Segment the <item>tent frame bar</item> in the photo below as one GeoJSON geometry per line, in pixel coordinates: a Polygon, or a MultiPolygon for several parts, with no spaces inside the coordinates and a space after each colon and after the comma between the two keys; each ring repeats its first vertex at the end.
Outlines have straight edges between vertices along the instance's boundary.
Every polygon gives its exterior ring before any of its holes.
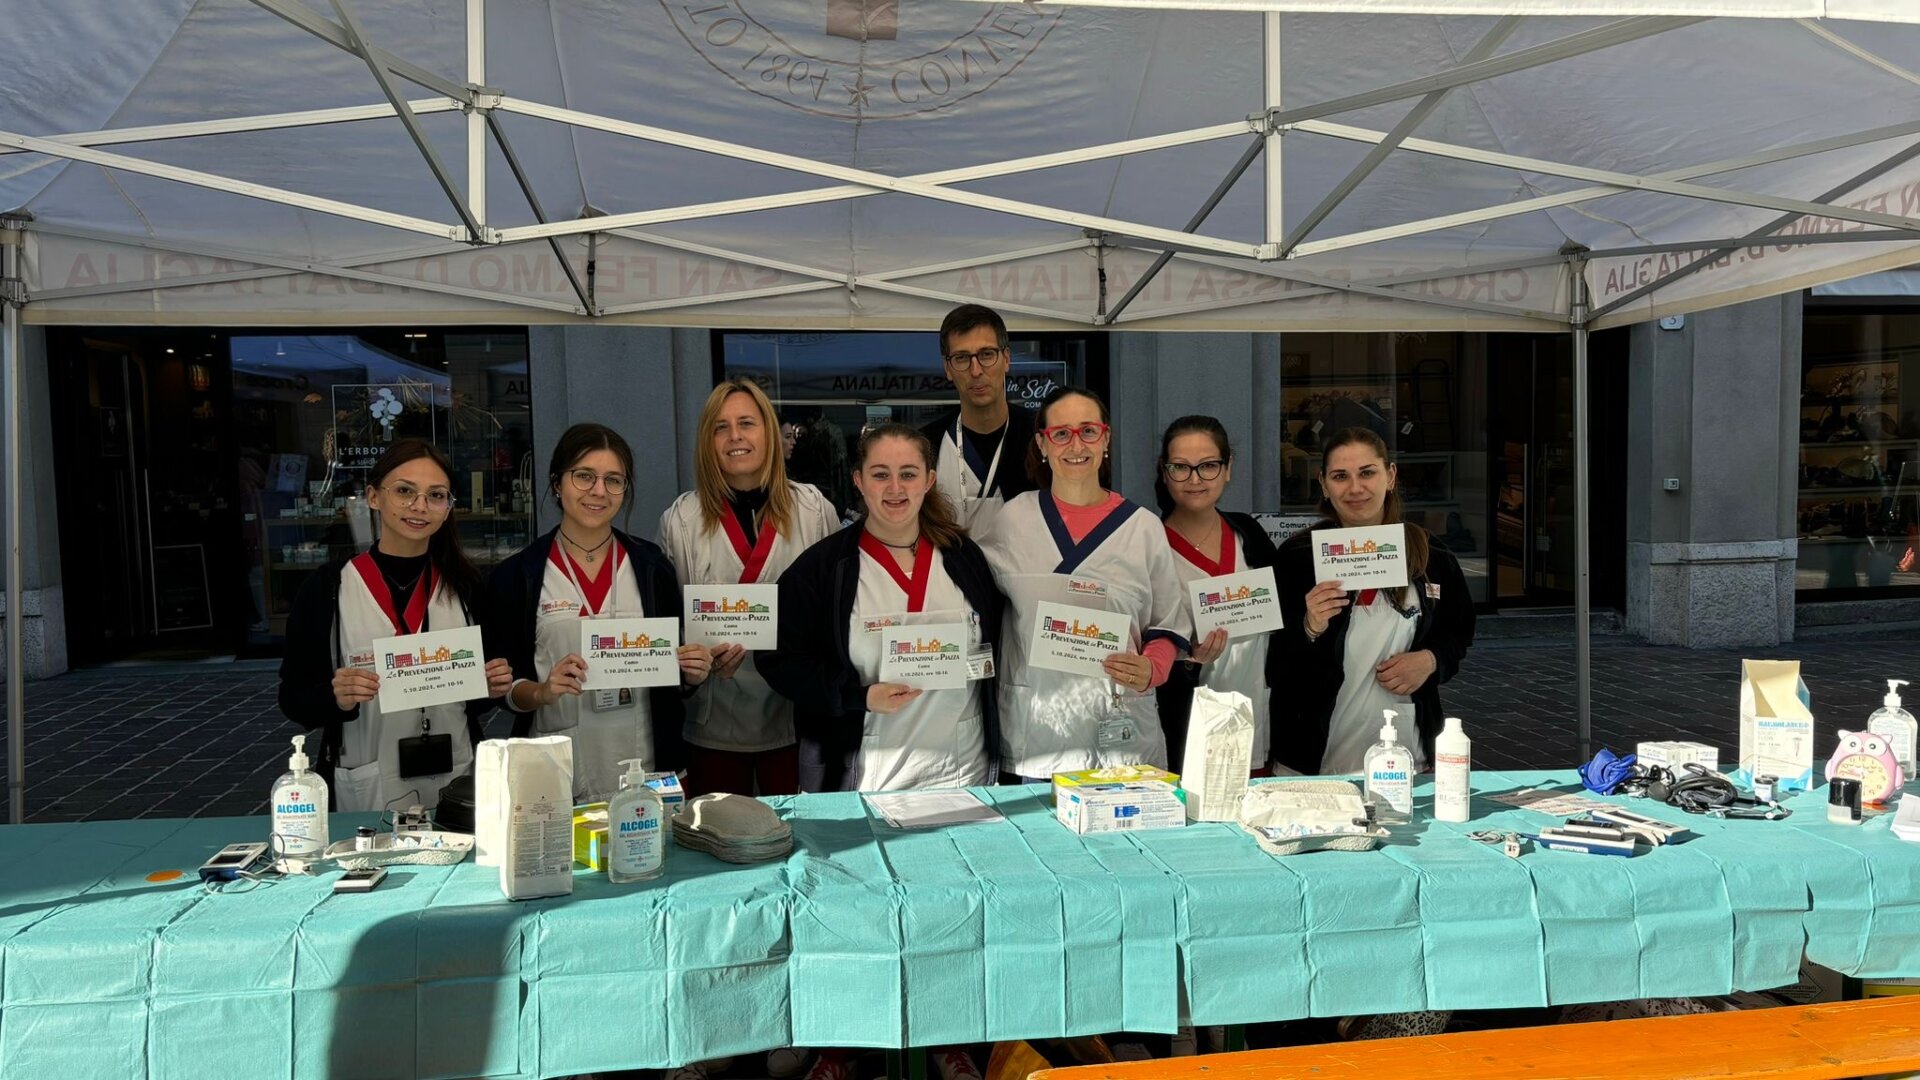
{"type": "Polygon", "coordinates": [[[1584,763],[1592,759],[1591,670],[1590,515],[1591,486],[1590,473],[1589,365],[1590,305],[1587,277],[1587,258],[1576,254],[1568,263],[1570,295],[1575,462],[1574,548],[1575,552],[1576,722],[1579,762],[1584,763]]]}
{"type": "MultiPolygon", "coordinates": [[[[482,132],[490,131],[504,157],[510,172],[523,194],[537,221],[545,222],[549,219],[539,198],[519,159],[496,116],[489,110],[482,121],[482,132]]],[[[593,297],[579,276],[558,237],[548,237],[547,244],[561,267],[585,314],[594,315],[597,311],[593,297]]],[[[484,143],[477,154],[484,160],[484,143]]],[[[475,5],[483,0],[468,0],[475,5]]]]}
{"type": "MultiPolygon", "coordinates": [[[[271,114],[260,114],[214,120],[107,129],[50,136],[48,141],[79,146],[95,146],[166,141],[203,136],[313,127],[391,118],[396,113],[390,104],[367,105],[271,114]]],[[[460,110],[462,103],[443,97],[411,99],[405,103],[415,113],[421,115],[460,110]]],[[[18,148],[0,147],[0,157],[31,152],[18,148]]]]}
{"type": "Polygon", "coordinates": [[[363,60],[416,148],[467,230],[467,235],[476,243],[485,242],[487,233],[424,132],[417,117],[408,107],[384,64],[376,58],[359,20],[352,12],[347,0],[330,0],[344,28],[349,42],[345,49],[363,60]]]}
{"type": "MultiPolygon", "coordinates": [[[[370,49],[371,58],[399,77],[468,106],[476,104],[479,93],[475,88],[460,85],[422,66],[409,62],[376,46],[370,49]]],[[[295,0],[250,0],[256,5],[282,18],[296,26],[347,52],[357,54],[348,31],[295,0]]]]}
{"type": "MultiPolygon", "coordinates": [[[[1187,222],[1182,231],[1191,233],[1196,231],[1267,147],[1267,136],[1256,136],[1248,144],[1239,158],[1187,222]]],[[[1111,325],[1175,256],[1174,250],[1164,249],[1159,252],[1154,261],[1121,298],[1106,311],[1095,316],[1095,325],[1111,325]]]]}
{"type": "MultiPolygon", "coordinates": [[[[1428,119],[1454,87],[1444,87],[1430,92],[1420,99],[1385,136],[1378,141],[1362,160],[1325,195],[1321,201],[1285,238],[1280,246],[1279,257],[1284,259],[1349,196],[1406,139],[1428,119]]],[[[1497,21],[1462,60],[1462,67],[1485,60],[1519,28],[1520,16],[1506,16],[1497,21]]]]}
{"type": "Polygon", "coordinates": [[[25,747],[23,554],[24,511],[21,425],[24,418],[22,386],[24,371],[21,334],[21,309],[26,298],[20,277],[21,218],[10,215],[0,219],[6,231],[0,240],[0,306],[5,310],[0,333],[0,352],[4,352],[4,409],[5,445],[5,532],[4,536],[6,684],[8,822],[17,825],[25,822],[25,747]]]}
{"type": "Polygon", "coordinates": [[[1268,244],[1279,244],[1284,236],[1284,167],[1283,130],[1264,119],[1284,106],[1282,13],[1270,10],[1263,15],[1263,95],[1264,111],[1259,131],[1265,143],[1266,159],[1264,173],[1264,237],[1268,244]]]}

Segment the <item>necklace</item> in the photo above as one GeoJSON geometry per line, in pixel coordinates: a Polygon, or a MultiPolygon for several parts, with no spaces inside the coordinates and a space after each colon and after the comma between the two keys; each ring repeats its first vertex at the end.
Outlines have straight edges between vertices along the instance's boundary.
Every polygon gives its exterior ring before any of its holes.
{"type": "Polygon", "coordinates": [[[884,546],[896,550],[905,550],[909,551],[917,549],[920,538],[916,536],[915,540],[907,544],[893,544],[879,539],[876,534],[875,539],[884,546]]]}
{"type": "Polygon", "coordinates": [[[588,547],[569,536],[561,529],[560,534],[564,540],[580,550],[589,562],[597,561],[599,550],[609,544],[612,538],[611,530],[598,544],[588,547]]]}

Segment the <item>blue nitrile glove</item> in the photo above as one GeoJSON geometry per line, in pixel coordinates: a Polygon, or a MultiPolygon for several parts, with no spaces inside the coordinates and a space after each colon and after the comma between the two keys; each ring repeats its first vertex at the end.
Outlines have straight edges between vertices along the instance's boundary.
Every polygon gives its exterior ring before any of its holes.
{"type": "Polygon", "coordinates": [[[1612,794],[1621,783],[1631,776],[1636,760],[1636,754],[1616,755],[1610,749],[1602,748],[1591,761],[1581,766],[1578,771],[1587,790],[1604,795],[1612,794]]]}

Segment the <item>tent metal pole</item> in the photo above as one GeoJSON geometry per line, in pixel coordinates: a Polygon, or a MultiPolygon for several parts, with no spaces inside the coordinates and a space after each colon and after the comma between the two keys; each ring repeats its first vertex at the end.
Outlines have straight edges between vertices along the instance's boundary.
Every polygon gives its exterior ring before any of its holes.
{"type": "MultiPolygon", "coordinates": [[[[1406,139],[1437,109],[1452,88],[1443,88],[1431,92],[1420,99],[1413,107],[1323,199],[1281,242],[1280,257],[1285,258],[1320,224],[1406,139]]],[[[1488,58],[1520,25],[1520,16],[1505,16],[1495,23],[1462,60],[1462,64],[1472,64],[1488,58]]]]}
{"type": "MultiPolygon", "coordinates": [[[[1613,185],[1602,185],[1512,202],[1493,207],[1430,218],[1301,244],[1294,254],[1302,256],[1383,242],[1408,236],[1483,223],[1597,199],[1620,193],[1626,189],[1613,185]]],[[[1920,120],[1850,134],[1652,174],[1651,180],[1690,180],[1920,133],[1920,120]]]]}
{"type": "MultiPolygon", "coordinates": [[[[1276,135],[1251,139],[1237,161],[1184,226],[1182,231],[1191,232],[1196,231],[1264,150],[1269,139],[1277,139],[1276,135]]],[[[1138,277],[1125,294],[1095,321],[1101,324],[1111,324],[1150,283],[1155,276],[1171,261],[1175,253],[1170,250],[1162,250],[1144,273],[1138,277]]]]}
{"type": "Polygon", "coordinates": [[[466,228],[469,240],[478,244],[487,240],[487,233],[422,128],[418,119],[405,105],[405,101],[387,68],[377,59],[359,21],[345,0],[332,0],[333,6],[348,34],[352,50],[363,60],[424,160],[433,176],[466,228]]]}
{"type": "MultiPolygon", "coordinates": [[[[1737,243],[1709,250],[1687,265],[1612,300],[1591,313],[1590,320],[1601,318],[1622,307],[1665,286],[1706,268],[1717,261],[1718,257],[1763,239],[1802,216],[1795,213],[1787,213],[1748,234],[1737,243]]],[[[1827,190],[1818,196],[1818,201],[1825,202],[1843,196],[1859,186],[1920,156],[1920,142],[1915,142],[1827,190]]]]}
{"type": "Polygon", "coordinates": [[[1584,258],[1569,261],[1571,300],[1575,466],[1575,552],[1576,708],[1579,762],[1592,759],[1590,571],[1590,435],[1588,373],[1589,369],[1589,297],[1586,279],[1587,262],[1584,258]]]}
{"type": "MultiPolygon", "coordinates": [[[[1920,219],[1829,204],[1823,201],[1803,200],[1597,169],[1419,139],[1406,139],[1400,146],[1407,151],[1530,172],[1600,183],[1624,189],[1641,190],[1713,202],[1757,207],[1920,232],[1920,219]]],[[[1378,131],[1350,126],[1315,121],[1297,125],[1300,131],[1366,143],[1381,143],[1392,136],[1378,131]]]]}
{"type": "MultiPolygon", "coordinates": [[[[480,108],[468,109],[465,120],[466,134],[466,203],[478,223],[484,225],[488,217],[487,132],[486,116],[480,108]]],[[[485,0],[467,0],[466,17],[466,47],[467,77],[470,85],[478,87],[486,85],[486,13],[485,0]]],[[[406,107],[403,103],[395,102],[399,107],[406,107]]]]}
{"type": "MultiPolygon", "coordinates": [[[[212,135],[271,130],[292,129],[390,118],[396,114],[391,105],[382,104],[225,118],[212,120],[67,133],[49,136],[50,141],[77,146],[93,146],[153,142],[212,135]]],[[[418,115],[460,110],[461,103],[447,98],[434,97],[409,100],[406,105],[418,115]]],[[[0,157],[29,152],[12,148],[0,148],[0,157]]]]}
{"type": "MultiPolygon", "coordinates": [[[[251,0],[254,4],[349,53],[359,54],[346,31],[297,0],[251,0]]],[[[475,92],[430,70],[375,47],[371,51],[371,57],[395,74],[425,88],[470,105],[475,99],[475,92]]]]}
{"type": "Polygon", "coordinates": [[[0,222],[9,227],[0,261],[0,288],[4,288],[4,330],[6,461],[5,591],[8,822],[15,824],[25,823],[25,755],[23,561],[22,552],[23,512],[22,428],[23,424],[21,332],[20,231],[18,218],[0,222]]]}
{"type": "MultiPolygon", "coordinates": [[[[534,188],[497,118],[489,110],[482,122],[500,148],[511,173],[538,222],[549,220],[534,188]]],[[[576,296],[584,313],[594,315],[596,311],[593,299],[563,247],[558,237],[548,237],[547,242],[551,252],[560,266],[576,296]]],[[[480,118],[470,115],[470,121],[480,118]]],[[[484,146],[480,152],[484,158],[484,146]]],[[[471,4],[481,0],[470,0],[471,4]]]]}
{"type": "MultiPolygon", "coordinates": [[[[1265,246],[1228,240],[972,192],[754,147],[517,99],[502,98],[498,108],[520,114],[796,172],[820,176],[882,191],[909,195],[1058,224],[1136,238],[1179,249],[1198,249],[1257,259],[1265,246]]],[[[629,227],[657,220],[654,211],[522,226],[497,231],[498,240],[508,242],[629,227]]]]}
{"type": "MultiPolygon", "coordinates": [[[[1276,124],[1268,123],[1264,135],[1266,155],[1264,194],[1265,239],[1268,244],[1280,244],[1285,232],[1284,213],[1284,154],[1282,144],[1283,133],[1276,124]]],[[[1284,83],[1282,65],[1282,14],[1276,10],[1264,13],[1263,36],[1263,66],[1264,104],[1268,117],[1284,106],[1284,83]]]]}
{"type": "Polygon", "coordinates": [[[168,180],[361,221],[453,240],[468,240],[467,232],[457,225],[377,210],[372,208],[195,170],[17,133],[0,131],[0,145],[168,180]]]}

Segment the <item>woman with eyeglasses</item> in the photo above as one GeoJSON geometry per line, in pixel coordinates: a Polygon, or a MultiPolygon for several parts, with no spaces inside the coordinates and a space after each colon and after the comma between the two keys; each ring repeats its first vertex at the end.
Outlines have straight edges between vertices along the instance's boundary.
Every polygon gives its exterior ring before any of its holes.
{"type": "MultiPolygon", "coordinates": [[[[396,440],[379,458],[369,474],[366,500],[381,524],[374,548],[311,575],[290,610],[278,695],[282,713],[305,728],[322,732],[315,762],[328,783],[336,811],[380,811],[392,804],[434,806],[441,787],[467,770],[480,734],[479,720],[508,688],[512,673],[507,659],[490,659],[485,666],[490,698],[387,713],[378,704],[380,677],[374,669],[372,641],[381,638],[479,625],[487,596],[479,575],[461,549],[457,527],[450,527],[452,464],[443,452],[421,439],[396,440]]],[[[489,651],[500,642],[488,634],[489,651]]]]}
{"type": "Polygon", "coordinates": [[[1341,428],[1326,441],[1320,477],[1322,521],[1281,545],[1278,574],[1285,626],[1273,636],[1287,679],[1287,692],[1273,699],[1274,757],[1278,764],[1304,774],[1353,774],[1363,770],[1365,753],[1377,740],[1383,709],[1397,709],[1404,725],[1411,705],[1415,730],[1399,729],[1421,768],[1431,759],[1433,742],[1443,723],[1439,686],[1455,674],[1472,641],[1475,620],[1472,600],[1457,560],[1417,524],[1406,522],[1406,563],[1410,585],[1396,589],[1348,591],[1339,581],[1315,582],[1314,530],[1405,523],[1395,467],[1382,437],[1365,427],[1341,428]]]}
{"type": "MultiPolygon", "coordinates": [[[[778,442],[780,429],[771,403],[756,382],[733,378],[714,388],[703,408],[694,447],[696,489],[682,494],[662,515],[658,535],[682,586],[775,583],[800,553],[839,528],[838,513],[815,486],[791,481],[778,442]]],[[[690,751],[689,793],[727,792],[746,795],[794,794],[800,790],[794,704],[774,691],[759,673],[754,656],[736,642],[711,647],[714,678],[703,693],[689,700],[684,737],[690,751]]],[[[781,618],[804,617],[808,613],[786,612],[781,618]]]]}
{"type": "Polygon", "coordinates": [[[1168,758],[1153,690],[1165,682],[1176,659],[1187,650],[1192,625],[1165,530],[1150,511],[1109,490],[1111,432],[1105,403],[1088,391],[1064,386],[1048,394],[1036,416],[1036,433],[1027,448],[1027,469],[1036,489],[1008,501],[979,540],[1008,604],[999,684],[1002,774],[1041,783],[1057,772],[1139,762],[1166,767],[1168,758]],[[1103,661],[1104,678],[1035,667],[1029,657],[1030,640],[1043,605],[1058,604],[1112,613],[1111,623],[1096,623],[1102,632],[1119,634],[1123,648],[1103,661]]]}
{"type": "Polygon", "coordinates": [[[554,448],[549,467],[549,490],[563,513],[559,526],[495,568],[491,581],[497,639],[505,643],[514,679],[505,701],[517,714],[514,736],[565,734],[573,740],[574,796],[577,802],[602,801],[617,791],[625,759],[642,759],[648,771],[678,770],[685,765],[682,742],[683,694],[706,680],[712,661],[707,647],[683,644],[677,651],[682,685],[632,690],[595,688],[587,680],[587,664],[579,652],[583,618],[681,617],[681,592],[671,564],[657,546],[614,527],[633,476],[633,457],[625,438],[604,425],[582,423],[567,429],[554,448]]]}
{"type": "Polygon", "coordinates": [[[976,535],[983,533],[1004,502],[1032,488],[1023,468],[1024,445],[1011,419],[1005,390],[1011,355],[1006,327],[999,314],[982,305],[966,304],[949,311],[939,331],[944,370],[960,398],[959,410],[921,429],[937,450],[935,465],[939,489],[955,509],[958,522],[976,535]]]}
{"type": "MultiPolygon", "coordinates": [[[[1232,478],[1233,453],[1225,428],[1215,417],[1192,415],[1176,419],[1163,434],[1155,486],[1168,539],[1182,584],[1276,565],[1277,553],[1265,530],[1249,515],[1218,510],[1218,504],[1232,478]]],[[[1249,763],[1250,776],[1268,776],[1270,735],[1270,633],[1230,637],[1225,629],[1216,629],[1193,640],[1191,656],[1179,662],[1157,696],[1173,769],[1180,769],[1194,689],[1202,684],[1216,691],[1244,693],[1253,705],[1254,737],[1249,763]]]]}

